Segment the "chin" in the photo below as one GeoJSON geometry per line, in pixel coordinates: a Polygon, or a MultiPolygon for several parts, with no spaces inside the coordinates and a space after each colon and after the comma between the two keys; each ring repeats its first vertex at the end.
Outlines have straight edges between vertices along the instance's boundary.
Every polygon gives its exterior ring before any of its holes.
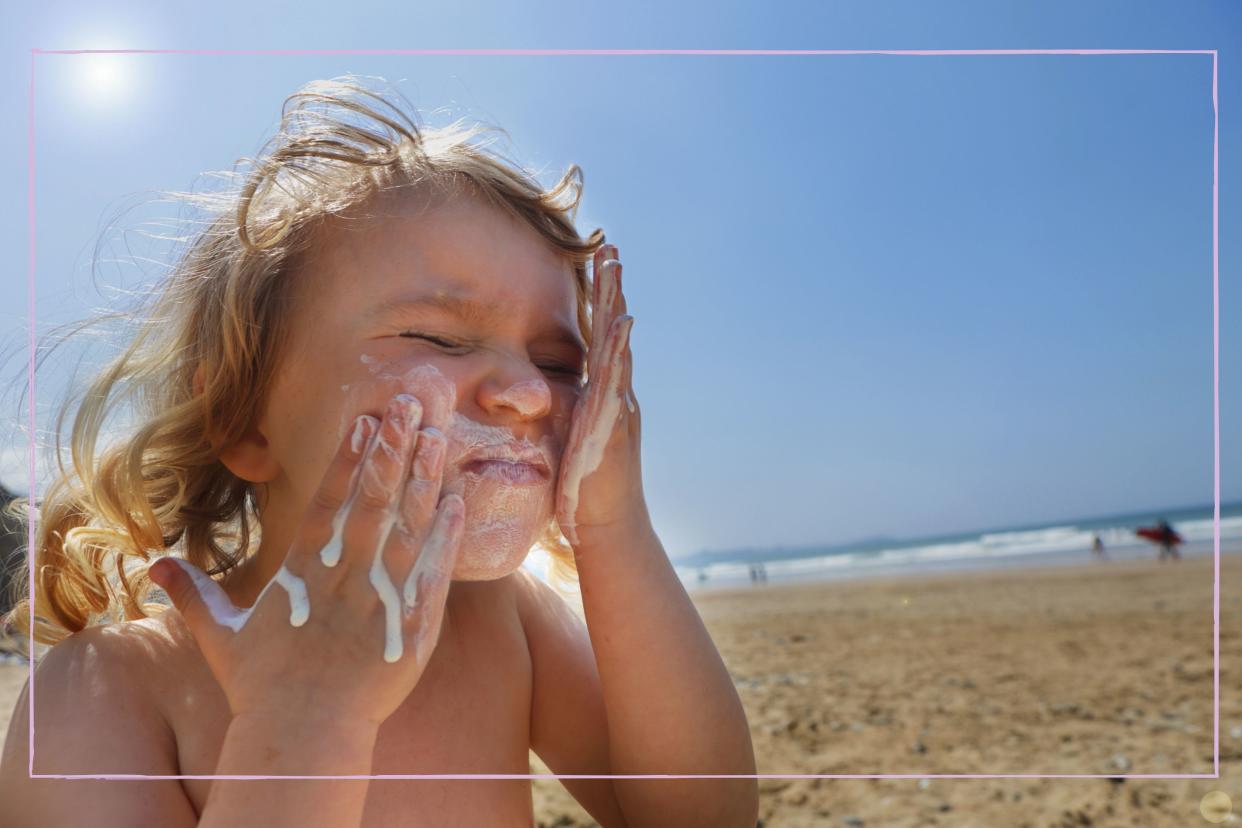
{"type": "Polygon", "coordinates": [[[485,535],[481,534],[473,538],[463,538],[463,546],[451,576],[454,581],[484,581],[501,579],[514,572],[521,567],[535,542],[533,536],[525,543],[515,543],[510,538],[506,544],[501,538],[489,544],[485,535]]]}

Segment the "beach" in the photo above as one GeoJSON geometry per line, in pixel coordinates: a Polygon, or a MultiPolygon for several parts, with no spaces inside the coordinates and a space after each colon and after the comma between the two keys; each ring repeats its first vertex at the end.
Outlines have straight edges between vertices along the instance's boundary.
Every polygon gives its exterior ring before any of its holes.
{"type": "MultiPolygon", "coordinates": [[[[759,774],[1211,774],[1213,770],[1212,558],[1203,556],[1161,566],[1155,560],[787,586],[760,586],[693,596],[732,675],[750,720],[759,774]]],[[[1208,826],[1198,810],[1203,795],[1218,788],[1234,799],[1234,812],[1224,824],[1242,824],[1242,695],[1238,691],[1242,658],[1242,555],[1221,555],[1221,780],[1040,779],[760,780],[760,814],[764,826],[1014,826],[1208,826]]],[[[534,782],[537,826],[595,825],[555,780],[534,782]]]]}
{"type": "MultiPolygon", "coordinates": [[[[1213,770],[1212,560],[1209,556],[1164,565],[1150,561],[789,585],[768,585],[696,594],[694,600],[732,674],[751,724],[760,774],[1210,774],[1213,770]]],[[[1225,824],[1242,823],[1242,699],[1238,666],[1242,659],[1242,555],[1223,555],[1221,605],[1221,780],[1042,779],[760,780],[760,810],[763,826],[1181,826],[1210,824],[1199,815],[1200,800],[1212,790],[1223,790],[1237,805],[1225,824]]],[[[533,782],[537,826],[582,826],[595,824],[554,779],[533,782]]],[[[0,664],[0,721],[6,722],[26,672],[19,664],[0,664]]],[[[532,773],[548,772],[532,753],[532,773]]]]}

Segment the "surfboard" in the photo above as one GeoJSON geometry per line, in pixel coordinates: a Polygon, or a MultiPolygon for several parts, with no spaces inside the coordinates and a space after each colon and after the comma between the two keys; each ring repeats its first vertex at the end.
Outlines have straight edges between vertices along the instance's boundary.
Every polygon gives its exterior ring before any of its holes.
{"type": "MultiPolygon", "coordinates": [[[[1165,533],[1163,529],[1157,525],[1153,527],[1141,527],[1135,530],[1136,535],[1156,543],[1163,543],[1165,540],[1165,533]]],[[[1179,534],[1174,531],[1171,534],[1170,540],[1174,545],[1183,543],[1183,540],[1179,534]]]]}

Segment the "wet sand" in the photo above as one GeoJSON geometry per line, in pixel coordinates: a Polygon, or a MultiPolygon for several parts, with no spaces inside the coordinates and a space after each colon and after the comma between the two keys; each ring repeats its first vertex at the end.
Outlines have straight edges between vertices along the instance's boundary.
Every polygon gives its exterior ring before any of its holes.
{"type": "MultiPolygon", "coordinates": [[[[1161,566],[1154,561],[793,586],[763,586],[695,596],[695,601],[734,678],[751,724],[760,774],[1181,774],[1213,772],[1212,559],[1198,558],[1161,566]]],[[[1242,824],[1242,561],[1242,555],[1222,556],[1221,627],[1221,776],[1220,780],[1056,779],[760,780],[763,826],[1031,826],[1189,826],[1210,824],[1199,814],[1199,802],[1208,791],[1222,790],[1237,803],[1226,824],[1242,824]]],[[[556,780],[533,782],[537,826],[595,825],[556,780]]],[[[5,725],[26,673],[22,666],[0,663],[0,723],[5,725]]],[[[532,773],[548,772],[532,753],[532,773]]]]}

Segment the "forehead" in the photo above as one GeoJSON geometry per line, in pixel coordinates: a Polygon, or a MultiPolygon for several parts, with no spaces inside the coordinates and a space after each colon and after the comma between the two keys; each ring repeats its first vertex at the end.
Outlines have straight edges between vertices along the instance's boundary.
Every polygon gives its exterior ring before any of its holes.
{"type": "Polygon", "coordinates": [[[330,220],[320,229],[303,271],[306,303],[321,314],[358,316],[389,299],[408,299],[416,296],[472,298],[480,303],[505,308],[510,316],[554,316],[569,321],[576,320],[577,297],[573,269],[568,258],[525,223],[473,195],[429,197],[406,192],[374,199],[355,215],[330,220]]]}

